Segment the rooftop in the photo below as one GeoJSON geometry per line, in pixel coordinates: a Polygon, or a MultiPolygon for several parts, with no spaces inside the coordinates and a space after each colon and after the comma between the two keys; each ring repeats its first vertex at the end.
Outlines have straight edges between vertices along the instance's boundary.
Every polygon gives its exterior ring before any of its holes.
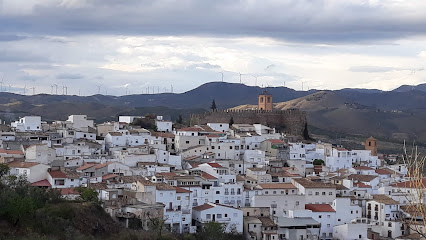
{"type": "Polygon", "coordinates": [[[328,204],[306,204],[305,207],[305,209],[311,210],[313,212],[335,212],[335,210],[328,204]]]}

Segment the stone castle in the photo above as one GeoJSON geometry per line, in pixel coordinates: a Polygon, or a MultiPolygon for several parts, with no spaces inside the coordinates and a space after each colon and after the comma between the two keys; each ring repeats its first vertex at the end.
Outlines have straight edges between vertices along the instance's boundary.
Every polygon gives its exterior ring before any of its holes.
{"type": "Polygon", "coordinates": [[[207,113],[201,114],[195,114],[191,115],[191,125],[197,125],[211,123],[230,123],[232,118],[233,123],[238,124],[254,124],[258,123],[275,128],[278,132],[285,133],[290,135],[303,136],[307,122],[306,117],[306,112],[297,109],[281,110],[277,110],[273,109],[272,95],[267,94],[266,91],[258,96],[258,106],[256,110],[213,110],[207,113]]]}

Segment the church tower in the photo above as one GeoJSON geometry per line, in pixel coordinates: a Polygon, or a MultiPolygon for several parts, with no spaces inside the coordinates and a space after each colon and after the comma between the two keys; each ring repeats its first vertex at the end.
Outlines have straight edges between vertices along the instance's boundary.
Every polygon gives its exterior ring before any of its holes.
{"type": "Polygon", "coordinates": [[[377,156],[377,140],[371,136],[371,137],[366,140],[365,143],[365,150],[371,150],[371,155],[373,156],[377,156]]]}
{"type": "Polygon", "coordinates": [[[266,90],[261,94],[259,94],[258,99],[258,110],[264,110],[271,111],[273,110],[273,106],[272,95],[268,94],[266,90]]]}

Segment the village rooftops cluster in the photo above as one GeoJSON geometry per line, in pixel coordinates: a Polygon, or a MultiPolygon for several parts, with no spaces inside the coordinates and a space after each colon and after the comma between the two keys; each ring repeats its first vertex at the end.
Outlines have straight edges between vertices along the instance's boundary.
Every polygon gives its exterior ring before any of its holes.
{"type": "MultiPolygon", "coordinates": [[[[127,227],[128,219],[137,218],[142,229],[150,230],[149,219],[156,218],[164,219],[165,230],[180,233],[195,233],[205,224],[212,221],[223,223],[225,231],[241,233],[247,239],[335,239],[400,238],[413,233],[401,220],[413,214],[407,206],[412,203],[424,204],[424,199],[418,198],[415,183],[406,178],[408,171],[406,164],[389,163],[397,159],[378,153],[375,138],[367,138],[364,149],[349,149],[328,143],[307,141],[281,133],[270,127],[259,124],[234,124],[215,122],[204,125],[182,126],[175,128],[173,123],[160,116],[144,120],[152,123],[156,128],[149,130],[134,125],[142,116],[120,116],[118,121],[96,124],[85,115],[71,115],[66,121],[44,122],[40,116],[28,116],[11,123],[8,131],[0,132],[0,162],[9,166],[11,175],[24,176],[32,186],[43,188],[58,188],[65,199],[79,199],[78,187],[88,187],[96,190],[106,212],[127,227]]],[[[269,103],[268,95],[259,96],[260,104],[269,103]]],[[[271,105],[261,105],[267,108],[271,105]]]]}

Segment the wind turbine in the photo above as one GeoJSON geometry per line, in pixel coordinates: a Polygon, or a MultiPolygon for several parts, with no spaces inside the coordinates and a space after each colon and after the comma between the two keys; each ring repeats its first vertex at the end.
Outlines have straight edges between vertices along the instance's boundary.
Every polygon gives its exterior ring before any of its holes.
{"type": "Polygon", "coordinates": [[[34,86],[28,89],[32,89],[33,91],[33,95],[35,95],[35,91],[36,87],[34,86]]]}
{"type": "Polygon", "coordinates": [[[51,95],[53,95],[53,91],[54,85],[55,84],[51,85],[51,95]]]}
{"type": "Polygon", "coordinates": [[[242,80],[241,76],[246,74],[243,74],[239,73],[240,84],[242,84],[242,80]]]}
{"type": "Polygon", "coordinates": [[[11,87],[12,87],[9,83],[8,87],[9,85],[9,92],[11,92],[11,87]]]}
{"type": "Polygon", "coordinates": [[[26,93],[26,88],[27,90],[26,85],[25,83],[23,90],[23,94],[25,95],[26,93]]]}
{"type": "Polygon", "coordinates": [[[171,93],[173,93],[173,85],[171,85],[171,93]]]}
{"type": "Polygon", "coordinates": [[[301,81],[302,85],[302,92],[304,89],[304,83],[307,81],[301,81]]]}
{"type": "Polygon", "coordinates": [[[3,87],[4,81],[3,82],[4,78],[4,76],[0,82],[0,91],[2,92],[3,91],[3,87]]]}
{"type": "Polygon", "coordinates": [[[104,84],[99,84],[101,85],[96,85],[98,89],[98,94],[100,94],[101,88],[103,85],[104,84]]]}
{"type": "Polygon", "coordinates": [[[257,84],[258,76],[252,75],[255,79],[255,86],[257,86],[257,84]]]}
{"type": "Polygon", "coordinates": [[[55,94],[57,95],[58,94],[57,89],[58,91],[58,86],[56,83],[52,85],[55,87],[55,94]]]}
{"type": "Polygon", "coordinates": [[[63,95],[67,95],[67,88],[69,88],[65,85],[64,84],[62,88],[63,92],[63,95]]]}
{"type": "Polygon", "coordinates": [[[225,73],[221,72],[220,71],[221,75],[222,82],[224,82],[224,74],[225,73]]]}

